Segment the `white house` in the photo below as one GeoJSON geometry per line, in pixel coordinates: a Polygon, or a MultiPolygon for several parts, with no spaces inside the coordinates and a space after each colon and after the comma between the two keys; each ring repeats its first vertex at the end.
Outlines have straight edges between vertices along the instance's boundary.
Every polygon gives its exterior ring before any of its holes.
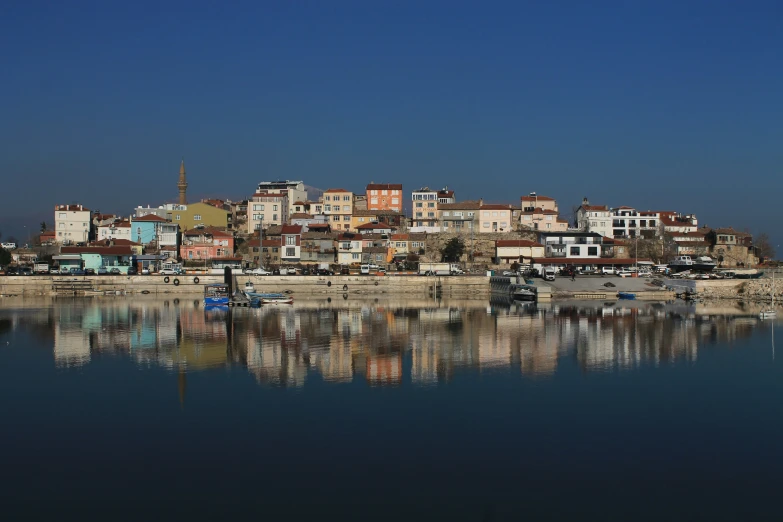
{"type": "Polygon", "coordinates": [[[90,239],[91,221],[91,211],[80,204],[74,205],[56,205],[54,218],[56,235],[56,242],[59,244],[67,244],[81,242],[86,242],[90,239]]]}
{"type": "Polygon", "coordinates": [[[612,213],[606,205],[590,205],[586,197],[576,212],[576,226],[580,231],[597,233],[605,237],[613,237],[612,221],[613,223],[612,213]]]}
{"type": "Polygon", "coordinates": [[[301,258],[301,239],[303,227],[300,225],[283,225],[281,232],[282,247],[281,260],[283,262],[291,262],[298,263],[301,258]]]}
{"type": "Polygon", "coordinates": [[[131,222],[127,221],[119,221],[107,225],[99,226],[97,230],[97,240],[101,241],[113,239],[125,239],[133,242],[131,222]]]}
{"type": "Polygon", "coordinates": [[[534,241],[521,240],[495,240],[495,246],[496,250],[495,257],[499,263],[509,263],[520,262],[523,258],[540,257],[544,257],[545,253],[545,246],[534,241]]]}
{"type": "Polygon", "coordinates": [[[352,263],[360,263],[361,261],[363,242],[363,238],[360,234],[344,233],[339,236],[337,250],[339,264],[349,265],[352,263]]]}

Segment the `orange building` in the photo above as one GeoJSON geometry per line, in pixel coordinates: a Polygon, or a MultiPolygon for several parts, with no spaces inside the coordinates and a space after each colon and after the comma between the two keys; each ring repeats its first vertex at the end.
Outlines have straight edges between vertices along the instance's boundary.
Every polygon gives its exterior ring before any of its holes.
{"type": "Polygon", "coordinates": [[[391,210],[402,213],[403,209],[402,184],[394,184],[382,183],[384,184],[369,183],[366,188],[367,210],[391,210]]]}

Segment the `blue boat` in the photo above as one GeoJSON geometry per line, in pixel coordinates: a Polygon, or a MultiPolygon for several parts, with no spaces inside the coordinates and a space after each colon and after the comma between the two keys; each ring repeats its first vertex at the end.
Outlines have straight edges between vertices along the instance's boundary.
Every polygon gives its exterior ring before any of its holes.
{"type": "Polygon", "coordinates": [[[204,292],[204,304],[209,305],[228,306],[230,299],[229,292],[229,288],[227,284],[219,283],[213,284],[205,285],[204,292]]]}
{"type": "Polygon", "coordinates": [[[266,293],[258,292],[244,291],[245,295],[252,300],[257,299],[263,300],[264,299],[280,299],[285,298],[285,295],[281,293],[266,293]]]}
{"type": "Polygon", "coordinates": [[[618,299],[634,300],[636,299],[636,295],[635,293],[625,292],[618,292],[618,299]]]}

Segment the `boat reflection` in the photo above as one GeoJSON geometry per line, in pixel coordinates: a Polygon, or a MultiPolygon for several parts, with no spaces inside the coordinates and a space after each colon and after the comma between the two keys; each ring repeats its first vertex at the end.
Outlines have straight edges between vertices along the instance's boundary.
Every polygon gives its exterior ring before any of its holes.
{"type": "Polygon", "coordinates": [[[164,367],[178,374],[183,396],[186,372],[231,366],[244,367],[259,383],[296,388],[315,378],[334,383],[362,380],[375,386],[432,385],[450,381],[461,369],[486,372],[502,369],[540,378],[555,373],[563,363],[574,364],[584,372],[625,370],[643,366],[696,361],[701,349],[718,342],[731,342],[749,336],[755,328],[770,328],[757,319],[756,312],[738,305],[699,305],[629,302],[556,302],[549,304],[472,301],[423,301],[299,300],[294,307],[238,308],[205,308],[199,300],[30,300],[0,306],[0,336],[13,336],[23,332],[50,340],[55,365],[66,369],[90,364],[97,356],[116,354],[142,367],[164,367]]]}

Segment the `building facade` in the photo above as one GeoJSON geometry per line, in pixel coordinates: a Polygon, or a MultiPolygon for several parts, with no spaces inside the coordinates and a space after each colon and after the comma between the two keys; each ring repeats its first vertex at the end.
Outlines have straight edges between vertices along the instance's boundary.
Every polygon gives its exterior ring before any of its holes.
{"type": "Polygon", "coordinates": [[[307,201],[307,191],[302,181],[295,181],[285,180],[283,181],[263,181],[258,184],[256,192],[270,194],[286,194],[288,198],[287,200],[288,204],[287,213],[289,215],[295,213],[294,205],[298,202],[302,202],[307,201]]]}
{"type": "Polygon", "coordinates": [[[476,201],[465,201],[454,203],[440,203],[438,210],[440,226],[443,232],[452,232],[456,233],[473,231],[477,233],[479,226],[479,210],[483,204],[483,199],[476,201]]]}
{"type": "Polygon", "coordinates": [[[342,230],[346,231],[351,229],[351,221],[353,210],[353,193],[344,189],[338,188],[332,188],[325,191],[322,198],[323,208],[323,214],[327,215],[327,220],[330,224],[333,230],[342,230]]]}
{"type": "Polygon", "coordinates": [[[402,184],[381,183],[377,184],[372,182],[366,186],[367,210],[392,210],[403,213],[403,189],[402,184]]]}
{"type": "Polygon", "coordinates": [[[410,231],[415,232],[440,232],[438,215],[439,195],[439,191],[429,189],[427,186],[412,192],[412,215],[410,231]]]}
{"type": "Polygon", "coordinates": [[[190,230],[200,226],[220,229],[233,230],[233,219],[230,211],[201,202],[185,205],[166,205],[166,219],[171,222],[179,225],[181,230],[190,230]]]}
{"type": "Polygon", "coordinates": [[[80,204],[74,205],[56,205],[54,211],[54,218],[56,237],[56,243],[68,245],[72,243],[87,242],[92,239],[91,232],[91,211],[80,204]]]}
{"type": "Polygon", "coordinates": [[[281,235],[281,245],[282,249],[281,258],[282,262],[287,263],[298,263],[301,258],[301,250],[302,226],[298,225],[283,225],[281,235]]]}
{"type": "Polygon", "coordinates": [[[481,205],[479,212],[479,227],[478,231],[481,233],[488,233],[509,232],[513,229],[511,220],[512,214],[512,210],[509,205],[491,204],[481,205]]]}
{"type": "Polygon", "coordinates": [[[199,228],[190,230],[184,232],[182,244],[180,248],[181,257],[185,260],[210,260],[214,258],[225,258],[233,256],[234,250],[234,238],[232,233],[213,228],[199,228]]]}
{"type": "Polygon", "coordinates": [[[247,232],[252,234],[254,231],[266,229],[271,226],[278,226],[288,222],[289,216],[289,202],[287,193],[266,193],[258,192],[251,197],[248,203],[248,209],[247,232]]]}

